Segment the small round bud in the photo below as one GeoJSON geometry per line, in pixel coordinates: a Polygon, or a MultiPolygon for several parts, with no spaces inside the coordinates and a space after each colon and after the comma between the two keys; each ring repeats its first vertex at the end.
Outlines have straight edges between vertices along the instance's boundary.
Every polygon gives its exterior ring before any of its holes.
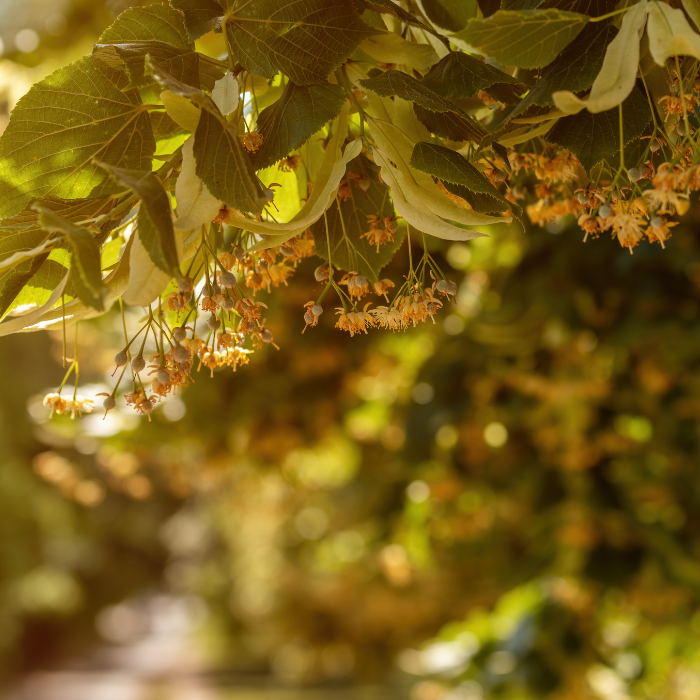
{"type": "Polygon", "coordinates": [[[315,316],[320,316],[323,312],[323,307],[319,304],[315,304],[311,309],[312,314],[315,316]]]}
{"type": "Polygon", "coordinates": [[[204,296],[208,297],[212,297],[215,295],[215,291],[213,285],[209,284],[205,284],[203,287],[202,292],[204,296]]]}
{"type": "Polygon", "coordinates": [[[180,292],[191,292],[194,287],[194,281],[189,277],[185,277],[178,279],[177,284],[180,292]]]}
{"type": "Polygon", "coordinates": [[[234,300],[230,297],[226,296],[222,304],[223,309],[227,311],[231,311],[234,307],[234,300]]]}
{"type": "Polygon", "coordinates": [[[495,170],[493,175],[495,180],[499,182],[504,182],[507,178],[507,173],[503,170],[498,169],[496,170],[495,170]]]}
{"type": "Polygon", "coordinates": [[[162,385],[166,385],[170,383],[171,379],[170,375],[168,371],[164,369],[160,369],[157,373],[156,378],[162,385]]]}
{"type": "Polygon", "coordinates": [[[244,258],[246,254],[244,249],[240,246],[236,246],[233,251],[234,256],[239,262],[244,258]]]}
{"type": "Polygon", "coordinates": [[[452,281],[448,281],[447,284],[447,294],[452,296],[456,295],[457,291],[457,287],[456,283],[452,281]]]}
{"type": "Polygon", "coordinates": [[[237,280],[234,274],[228,271],[224,272],[220,275],[220,282],[222,287],[227,288],[235,288],[237,280]]]}
{"type": "Polygon", "coordinates": [[[314,272],[314,276],[316,281],[320,282],[329,279],[330,273],[328,266],[322,265],[316,268],[314,272]]]}
{"type": "Polygon", "coordinates": [[[687,134],[686,128],[684,122],[683,123],[682,121],[678,123],[676,127],[676,131],[679,136],[683,137],[687,134]]]}
{"type": "Polygon", "coordinates": [[[601,217],[606,218],[612,215],[612,210],[610,206],[606,204],[604,204],[599,207],[598,214],[601,217]]]}
{"type": "Polygon", "coordinates": [[[584,204],[589,201],[589,196],[583,192],[579,192],[577,196],[579,203],[584,204]]]}
{"type": "Polygon", "coordinates": [[[635,182],[641,180],[643,177],[640,169],[633,167],[628,170],[629,180],[635,182]]]}
{"type": "Polygon", "coordinates": [[[651,220],[650,222],[651,226],[655,228],[659,228],[663,226],[664,224],[664,219],[660,216],[654,216],[651,220]]]}
{"type": "Polygon", "coordinates": [[[142,371],[146,365],[146,360],[140,355],[132,359],[131,366],[134,372],[138,373],[142,371]]]}
{"type": "Polygon", "coordinates": [[[175,327],[173,330],[173,337],[178,343],[185,339],[187,334],[185,328],[181,327],[175,327]]]}
{"type": "Polygon", "coordinates": [[[290,247],[286,245],[281,245],[279,251],[280,249],[281,254],[286,257],[292,257],[295,255],[295,251],[290,247]]]}
{"type": "Polygon", "coordinates": [[[103,407],[104,407],[106,411],[110,411],[116,407],[116,400],[114,396],[108,396],[104,399],[103,403],[103,407]]]}
{"type": "Polygon", "coordinates": [[[436,287],[437,291],[441,293],[446,293],[447,291],[448,286],[448,282],[442,279],[437,282],[436,287]]]}
{"type": "Polygon", "coordinates": [[[649,143],[649,147],[652,152],[656,152],[660,150],[661,148],[661,144],[659,140],[655,138],[652,138],[649,143]]]}
{"type": "Polygon", "coordinates": [[[220,327],[221,323],[219,319],[214,315],[212,315],[207,319],[207,323],[210,329],[215,330],[216,330],[220,327]]]}
{"type": "Polygon", "coordinates": [[[304,320],[306,324],[314,324],[316,320],[316,316],[312,313],[307,311],[304,315],[304,320]]]}
{"type": "Polygon", "coordinates": [[[184,363],[188,361],[189,357],[189,351],[183,346],[179,345],[174,348],[173,353],[173,357],[176,362],[180,363],[184,363]]]}
{"type": "Polygon", "coordinates": [[[257,263],[258,269],[262,271],[268,270],[269,266],[269,265],[268,261],[264,259],[261,259],[257,261],[257,263]]]}
{"type": "Polygon", "coordinates": [[[275,194],[274,190],[268,188],[264,190],[264,193],[268,201],[268,202],[272,202],[274,199],[275,194]]]}
{"type": "Polygon", "coordinates": [[[145,399],[141,405],[145,413],[149,413],[152,412],[153,408],[153,403],[151,399],[145,399]]]}
{"type": "Polygon", "coordinates": [[[268,343],[272,342],[273,338],[273,334],[268,328],[264,329],[262,333],[261,338],[263,342],[268,343]]]}
{"type": "Polygon", "coordinates": [[[434,313],[436,309],[435,310],[435,305],[431,302],[430,302],[426,305],[426,309],[428,313],[434,313]]]}
{"type": "Polygon", "coordinates": [[[115,364],[119,367],[124,365],[127,363],[128,359],[127,353],[124,351],[120,351],[115,355],[114,360],[115,364]]]}
{"type": "Polygon", "coordinates": [[[368,283],[367,282],[366,278],[362,275],[357,275],[354,280],[355,286],[356,287],[360,288],[366,285],[368,283]]]}

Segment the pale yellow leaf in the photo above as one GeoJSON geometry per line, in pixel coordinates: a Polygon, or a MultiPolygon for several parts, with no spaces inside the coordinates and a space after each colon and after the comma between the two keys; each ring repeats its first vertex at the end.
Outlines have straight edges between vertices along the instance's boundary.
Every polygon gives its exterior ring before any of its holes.
{"type": "Polygon", "coordinates": [[[594,113],[606,111],[622,103],[631,93],[635,85],[640,55],[640,43],[647,17],[647,1],[643,0],[625,13],[618,34],[607,47],[602,67],[592,86],[589,96],[582,100],[571,91],[556,91],[551,95],[556,107],[566,114],[575,114],[585,108],[594,113]]]}
{"type": "Polygon", "coordinates": [[[193,151],[193,137],[189,137],[184,143],[182,149],[182,168],[176,184],[176,197],[178,218],[174,223],[174,228],[181,230],[191,230],[210,223],[218,214],[223,204],[211,194],[206,186],[196,174],[195,170],[196,166],[193,151]]]}
{"type": "Polygon", "coordinates": [[[224,76],[224,77],[216,81],[211,97],[223,115],[227,115],[231,114],[238,108],[239,102],[239,86],[237,81],[229,71],[224,76]]]}
{"type": "Polygon", "coordinates": [[[682,10],[672,8],[667,4],[659,2],[650,2],[648,6],[648,21],[647,28],[650,53],[657,65],[664,66],[668,58],[674,56],[689,55],[700,59],[700,37],[691,27],[682,10]]]}
{"type": "Polygon", "coordinates": [[[419,70],[425,70],[440,60],[434,48],[428,44],[411,42],[392,32],[387,32],[370,37],[363,41],[359,48],[376,60],[382,63],[393,64],[407,64],[419,70]]]}
{"type": "Polygon", "coordinates": [[[198,125],[200,114],[200,110],[184,97],[166,90],[160,93],[160,98],[165,108],[168,115],[172,120],[182,128],[194,133],[198,125]]]}

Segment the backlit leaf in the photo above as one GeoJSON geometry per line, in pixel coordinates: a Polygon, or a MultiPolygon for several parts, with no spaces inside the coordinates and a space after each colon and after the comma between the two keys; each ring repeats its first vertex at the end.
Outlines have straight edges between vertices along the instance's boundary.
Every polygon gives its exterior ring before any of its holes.
{"type": "Polygon", "coordinates": [[[578,34],[588,21],[588,17],[580,14],[551,9],[552,10],[524,10],[518,11],[500,10],[486,19],[472,19],[463,30],[454,35],[481,52],[505,65],[512,65],[524,68],[539,68],[548,65],[578,34]]]}
{"type": "Polygon", "coordinates": [[[449,48],[449,40],[405,10],[399,5],[391,0],[362,0],[363,4],[370,9],[380,13],[389,13],[395,16],[403,22],[410,25],[429,32],[438,38],[445,46],[449,48]]]}
{"type": "Polygon", "coordinates": [[[337,117],[346,102],[346,94],[342,87],[326,83],[306,86],[300,86],[288,82],[279,100],[262,111],[258,118],[256,130],[263,135],[262,147],[252,155],[252,162],[256,170],[263,169],[277,162],[302,145],[329,121],[337,117]]]}
{"type": "Polygon", "coordinates": [[[322,81],[350,55],[362,40],[375,32],[360,19],[353,3],[346,0],[257,0],[253,2],[231,2],[222,23],[230,48],[237,60],[251,73],[271,79],[278,72],[282,72],[299,86],[322,81]]]}
{"type": "Polygon", "coordinates": [[[682,10],[671,8],[668,4],[657,2],[650,2],[648,6],[648,23],[647,28],[649,43],[649,50],[655,62],[659,65],[664,66],[667,59],[673,56],[689,55],[700,59],[700,36],[691,27],[682,10]]]}
{"type": "Polygon", "coordinates": [[[171,7],[182,11],[185,21],[189,41],[192,42],[209,32],[214,31],[220,28],[223,11],[221,5],[214,0],[170,0],[171,7]]]}
{"type": "Polygon", "coordinates": [[[122,92],[128,81],[124,74],[91,57],[84,57],[52,74],[32,87],[14,109],[8,126],[0,139],[0,217],[12,216],[22,210],[31,199],[52,195],[68,199],[95,198],[118,191],[118,187],[103,170],[91,161],[95,158],[116,166],[150,171],[155,144],[148,114],[141,104],[138,92],[134,90],[122,92]]]}
{"type": "Polygon", "coordinates": [[[116,69],[125,68],[130,78],[130,87],[143,87],[154,83],[153,78],[144,72],[144,61],[147,54],[152,56],[161,66],[176,78],[192,85],[199,85],[198,64],[198,56],[189,45],[183,15],[166,5],[155,4],[127,9],[117,19],[100,37],[93,50],[93,56],[104,61],[116,69]]]}
{"type": "Polygon", "coordinates": [[[394,32],[383,32],[364,40],[360,45],[360,49],[379,62],[390,64],[408,64],[420,71],[426,69],[438,61],[438,56],[434,49],[428,44],[422,44],[408,41],[394,32]]]}

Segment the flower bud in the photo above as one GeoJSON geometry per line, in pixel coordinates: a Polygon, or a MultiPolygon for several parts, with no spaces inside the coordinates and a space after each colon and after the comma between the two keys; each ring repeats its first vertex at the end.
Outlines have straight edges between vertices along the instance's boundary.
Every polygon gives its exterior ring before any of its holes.
{"type": "Polygon", "coordinates": [[[173,337],[178,343],[186,338],[186,329],[182,327],[175,327],[173,330],[173,337]]]}
{"type": "Polygon", "coordinates": [[[146,365],[146,360],[140,355],[132,359],[131,366],[134,372],[138,373],[142,371],[146,365]]]}
{"type": "Polygon", "coordinates": [[[169,372],[165,369],[160,369],[157,373],[156,378],[162,385],[166,385],[170,383],[171,379],[169,372]]]}
{"type": "Polygon", "coordinates": [[[183,363],[187,362],[189,358],[189,354],[188,350],[184,347],[179,345],[174,348],[173,353],[173,357],[175,361],[179,363],[183,363]]]}
{"type": "Polygon", "coordinates": [[[128,359],[127,353],[124,351],[120,351],[115,355],[114,360],[115,364],[119,367],[124,365],[127,363],[128,359]]]}
{"type": "Polygon", "coordinates": [[[236,286],[236,278],[234,274],[228,271],[224,272],[220,275],[220,282],[222,287],[231,289],[236,286]]]}
{"type": "Polygon", "coordinates": [[[104,399],[103,403],[103,407],[104,407],[106,411],[110,411],[116,407],[116,400],[114,396],[108,396],[104,399]]]}
{"type": "Polygon", "coordinates": [[[606,218],[612,215],[612,210],[610,206],[606,204],[604,204],[599,207],[598,214],[601,217],[606,218]]]}

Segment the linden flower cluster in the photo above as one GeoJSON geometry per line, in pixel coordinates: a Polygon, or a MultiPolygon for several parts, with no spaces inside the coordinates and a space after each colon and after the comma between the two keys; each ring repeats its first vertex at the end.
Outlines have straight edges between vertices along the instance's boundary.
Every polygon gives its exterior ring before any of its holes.
{"type": "Polygon", "coordinates": [[[559,223],[567,215],[574,215],[584,233],[584,242],[590,236],[594,238],[607,231],[631,252],[644,239],[664,246],[677,222],[668,219],[673,216],[682,215],[688,210],[690,194],[700,189],[700,148],[697,142],[695,129],[689,119],[700,104],[700,79],[695,68],[686,79],[679,78],[679,70],[668,70],[668,93],[657,100],[657,110],[665,115],[662,123],[653,116],[653,133],[641,138],[641,155],[633,166],[620,156],[619,167],[606,161],[594,167],[591,174],[596,180],[591,182],[576,157],[564,149],[548,145],[539,153],[509,151],[508,156],[511,174],[505,173],[505,162],[497,162],[484,173],[494,185],[504,181],[508,190],[505,195],[513,203],[534,197],[535,201],[524,208],[533,224],[559,223]]]}
{"type": "Polygon", "coordinates": [[[43,405],[48,407],[52,410],[49,417],[53,417],[54,413],[61,415],[64,414],[70,414],[71,419],[74,419],[76,415],[82,416],[83,412],[90,414],[94,409],[93,400],[79,395],[67,399],[62,397],[59,392],[53,392],[46,395],[43,400],[43,405]]]}

